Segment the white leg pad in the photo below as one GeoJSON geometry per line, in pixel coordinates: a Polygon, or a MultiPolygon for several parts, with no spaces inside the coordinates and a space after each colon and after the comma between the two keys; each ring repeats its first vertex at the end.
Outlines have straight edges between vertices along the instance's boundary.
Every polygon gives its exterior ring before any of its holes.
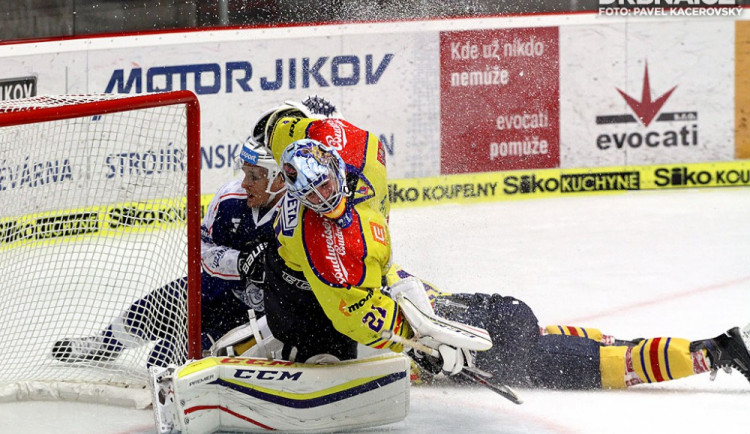
{"type": "Polygon", "coordinates": [[[217,357],[203,359],[180,367],[172,375],[169,387],[160,386],[160,390],[172,390],[168,406],[157,406],[155,400],[154,411],[170,413],[161,417],[162,425],[185,434],[212,432],[216,430],[247,432],[265,432],[269,430],[316,432],[361,428],[393,423],[404,419],[408,413],[409,395],[409,359],[400,354],[392,354],[373,358],[323,365],[313,365],[266,359],[217,357]]]}
{"type": "Polygon", "coordinates": [[[283,348],[283,343],[273,337],[269,327],[265,316],[257,320],[251,315],[250,321],[229,331],[215,342],[210,349],[210,356],[235,356],[265,358],[281,357],[281,352],[283,348]],[[234,345],[247,341],[250,337],[255,337],[257,343],[242,354],[234,354],[234,345]]]}
{"type": "Polygon", "coordinates": [[[397,301],[401,310],[407,321],[414,331],[419,341],[431,348],[438,349],[442,343],[457,348],[476,351],[486,351],[492,347],[492,341],[488,332],[481,328],[475,327],[441,318],[428,311],[422,311],[404,292],[397,295],[397,301]]]}
{"type": "Polygon", "coordinates": [[[400,294],[403,294],[423,312],[434,314],[434,310],[431,304],[422,281],[412,275],[396,282],[390,286],[390,297],[397,301],[400,294]]]}

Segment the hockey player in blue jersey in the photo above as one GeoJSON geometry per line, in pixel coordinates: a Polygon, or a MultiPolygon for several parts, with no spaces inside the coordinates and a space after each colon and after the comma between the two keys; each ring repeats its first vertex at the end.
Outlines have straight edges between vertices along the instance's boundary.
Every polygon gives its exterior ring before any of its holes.
{"type": "MultiPolygon", "coordinates": [[[[270,156],[259,155],[249,141],[241,152],[243,179],[230,181],[219,189],[206,210],[201,226],[201,314],[202,348],[207,351],[213,342],[234,328],[248,321],[248,310],[252,309],[259,318],[264,313],[263,292],[259,285],[263,275],[263,265],[257,259],[269,242],[274,240],[272,224],[285,188],[277,166],[270,156]]],[[[182,319],[173,313],[174,309],[165,309],[164,305],[181,305],[184,312],[186,281],[183,277],[151,292],[135,302],[118,316],[102,333],[88,337],[63,339],[55,343],[52,352],[54,358],[68,362],[114,359],[125,348],[138,347],[156,340],[148,360],[149,365],[162,365],[170,361],[180,363],[185,360],[185,348],[182,319]]]]}
{"type": "MultiPolygon", "coordinates": [[[[201,313],[202,349],[205,353],[220,338],[235,328],[248,322],[248,310],[252,309],[258,318],[271,312],[262,320],[266,333],[283,342],[279,357],[303,361],[322,352],[333,355],[341,360],[356,358],[357,343],[335,330],[310,291],[307,283],[278,269],[280,260],[274,249],[269,249],[268,260],[264,254],[269,243],[276,246],[272,225],[278,210],[285,186],[278,166],[269,151],[251,138],[243,147],[238,162],[244,173],[243,181],[233,180],[221,187],[207,208],[201,227],[201,313]],[[303,291],[289,293],[264,281],[266,270],[283,275],[285,282],[303,291]]],[[[146,364],[163,366],[169,363],[182,363],[186,358],[183,318],[171,312],[185,311],[185,278],[156,289],[127,308],[103,331],[93,336],[60,339],[52,347],[52,357],[66,363],[116,359],[125,348],[136,348],[156,341],[146,364]],[[165,305],[182,304],[182,309],[164,309],[165,305]]],[[[297,108],[311,115],[310,109],[297,102],[297,108]]]]}

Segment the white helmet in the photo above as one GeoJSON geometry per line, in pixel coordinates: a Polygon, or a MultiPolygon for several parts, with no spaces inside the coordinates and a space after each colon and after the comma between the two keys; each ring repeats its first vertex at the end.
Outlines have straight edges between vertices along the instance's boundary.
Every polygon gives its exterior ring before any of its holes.
{"type": "Polygon", "coordinates": [[[281,105],[273,108],[261,114],[254,124],[252,133],[252,137],[257,143],[270,148],[269,138],[272,131],[278,120],[284,117],[317,118],[317,119],[334,118],[340,118],[340,114],[336,111],[336,107],[328,101],[323,98],[316,96],[310,96],[302,102],[287,100],[281,105]]]}
{"type": "Polygon", "coordinates": [[[265,192],[270,194],[267,204],[271,202],[275,196],[286,189],[285,185],[275,191],[272,190],[272,184],[279,174],[280,170],[279,166],[274,159],[272,154],[268,148],[256,142],[253,138],[249,138],[242,148],[239,158],[239,167],[244,162],[255,166],[264,167],[267,171],[267,184],[265,192]]]}

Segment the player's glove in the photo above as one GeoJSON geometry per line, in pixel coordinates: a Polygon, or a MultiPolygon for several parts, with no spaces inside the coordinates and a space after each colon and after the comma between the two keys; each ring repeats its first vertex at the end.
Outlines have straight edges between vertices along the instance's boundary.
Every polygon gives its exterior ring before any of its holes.
{"type": "Polygon", "coordinates": [[[265,274],[263,260],[263,254],[268,244],[266,243],[260,243],[249,250],[240,252],[237,263],[238,271],[242,280],[248,285],[252,283],[255,284],[262,284],[265,279],[265,274]]]}

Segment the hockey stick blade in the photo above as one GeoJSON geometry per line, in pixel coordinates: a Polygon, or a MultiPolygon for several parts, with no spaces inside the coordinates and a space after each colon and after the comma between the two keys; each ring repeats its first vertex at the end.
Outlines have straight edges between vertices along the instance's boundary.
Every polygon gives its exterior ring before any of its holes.
{"type": "Polygon", "coordinates": [[[510,386],[493,384],[489,382],[484,378],[474,373],[463,370],[458,374],[476,383],[486,387],[503,397],[514,403],[519,405],[523,403],[523,401],[517,393],[509,387],[510,386]]]}

